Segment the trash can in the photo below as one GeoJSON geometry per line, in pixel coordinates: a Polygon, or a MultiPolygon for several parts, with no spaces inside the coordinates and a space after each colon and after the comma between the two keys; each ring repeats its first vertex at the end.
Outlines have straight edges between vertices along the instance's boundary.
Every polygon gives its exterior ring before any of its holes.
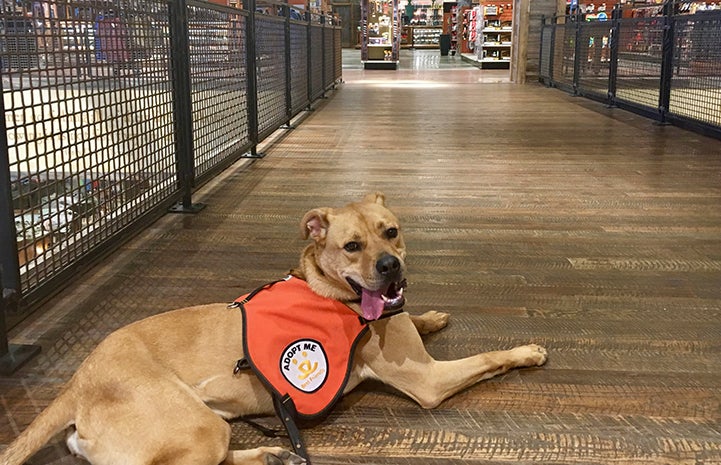
{"type": "Polygon", "coordinates": [[[451,38],[450,34],[441,34],[440,37],[440,43],[439,41],[441,56],[447,56],[449,53],[451,45],[451,38]]]}

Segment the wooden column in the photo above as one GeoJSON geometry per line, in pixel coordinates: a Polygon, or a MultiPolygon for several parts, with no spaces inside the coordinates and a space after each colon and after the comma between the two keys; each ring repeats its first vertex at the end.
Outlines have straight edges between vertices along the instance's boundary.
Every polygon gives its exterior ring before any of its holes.
{"type": "Polygon", "coordinates": [[[514,0],[513,5],[513,46],[511,52],[511,81],[518,84],[524,84],[526,81],[526,73],[528,58],[528,50],[529,42],[528,37],[530,13],[530,0],[514,0]]]}

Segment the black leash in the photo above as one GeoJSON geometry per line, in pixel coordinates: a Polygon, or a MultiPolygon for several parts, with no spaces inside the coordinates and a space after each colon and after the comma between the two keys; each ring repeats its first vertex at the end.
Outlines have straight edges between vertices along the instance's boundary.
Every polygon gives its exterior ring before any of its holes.
{"type": "Polygon", "coordinates": [[[261,433],[266,437],[271,438],[286,438],[289,436],[282,431],[267,427],[257,422],[247,418],[240,417],[238,420],[243,422],[257,430],[261,433]]]}

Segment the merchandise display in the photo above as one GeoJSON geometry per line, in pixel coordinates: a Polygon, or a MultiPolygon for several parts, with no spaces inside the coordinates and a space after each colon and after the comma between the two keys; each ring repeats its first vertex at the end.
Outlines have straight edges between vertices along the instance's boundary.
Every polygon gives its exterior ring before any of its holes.
{"type": "Polygon", "coordinates": [[[378,68],[387,69],[396,69],[398,64],[401,33],[400,16],[398,5],[398,0],[361,0],[361,59],[366,69],[378,68]]]}
{"type": "Polygon", "coordinates": [[[513,43],[512,24],[513,18],[512,3],[484,2],[462,12],[462,18],[461,50],[465,57],[470,58],[478,62],[482,68],[501,69],[510,69],[511,51],[513,43]]]}

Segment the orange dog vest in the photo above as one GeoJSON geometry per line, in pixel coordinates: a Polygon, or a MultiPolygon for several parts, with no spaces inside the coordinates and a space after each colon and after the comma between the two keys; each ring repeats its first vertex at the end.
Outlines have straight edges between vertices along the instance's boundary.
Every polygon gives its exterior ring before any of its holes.
{"type": "Polygon", "coordinates": [[[278,399],[291,399],[298,418],[308,420],[327,414],[342,394],[348,380],[355,346],[367,329],[367,322],[346,305],[336,300],[323,297],[313,292],[304,280],[289,276],[283,280],[269,284],[234,301],[243,313],[245,359],[256,374],[278,399]]]}

